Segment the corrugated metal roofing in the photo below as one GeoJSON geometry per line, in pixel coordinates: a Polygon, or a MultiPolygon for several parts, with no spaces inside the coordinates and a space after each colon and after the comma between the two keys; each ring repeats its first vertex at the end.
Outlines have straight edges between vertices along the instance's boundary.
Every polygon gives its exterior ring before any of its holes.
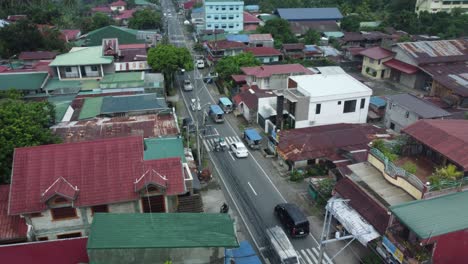
{"type": "Polygon", "coordinates": [[[363,50],[359,54],[376,60],[390,57],[394,56],[394,53],[393,52],[383,48],[379,47],[374,47],[363,50]]]}
{"type": "Polygon", "coordinates": [[[466,97],[468,96],[468,63],[465,61],[454,63],[430,64],[420,66],[423,70],[431,75],[434,81],[439,83],[444,86],[453,91],[453,93],[466,97]]]}
{"type": "MultiPolygon", "coordinates": [[[[10,185],[0,185],[0,242],[23,241],[27,241],[27,232],[28,228],[26,224],[25,219],[19,216],[12,216],[8,215],[8,202],[10,190],[10,185]]],[[[1,261],[5,261],[3,257],[1,261]]],[[[13,261],[9,263],[14,263],[13,261]]]]}
{"type": "Polygon", "coordinates": [[[278,50],[272,47],[249,47],[244,49],[244,52],[251,52],[254,56],[258,57],[265,56],[279,56],[283,54],[278,50]]]}
{"type": "Polygon", "coordinates": [[[21,52],[18,58],[21,60],[50,60],[54,59],[57,54],[56,52],[46,51],[24,51],[22,52],[21,52]]]}
{"type": "Polygon", "coordinates": [[[248,43],[249,41],[249,36],[246,34],[229,34],[227,35],[226,36],[226,40],[231,41],[237,42],[248,43]]]}
{"type": "Polygon", "coordinates": [[[47,77],[48,79],[48,73],[43,73],[41,72],[37,73],[31,72],[26,73],[4,73],[0,74],[0,90],[7,90],[11,89],[24,90],[38,90],[42,88],[45,83],[47,77]]]}
{"type": "Polygon", "coordinates": [[[397,43],[398,47],[402,49],[405,53],[413,58],[418,64],[424,63],[436,63],[447,62],[464,61],[468,60],[468,40],[462,39],[458,39],[454,40],[426,41],[411,42],[397,43]]]}
{"type": "Polygon", "coordinates": [[[312,72],[303,66],[299,64],[284,64],[280,65],[268,65],[249,67],[242,67],[241,69],[245,75],[251,75],[255,76],[259,78],[268,77],[272,75],[279,74],[289,74],[293,73],[312,74],[312,72]]]}
{"type": "Polygon", "coordinates": [[[271,34],[250,34],[249,36],[248,34],[249,40],[250,42],[255,41],[273,41],[273,38],[271,34]]]}
{"type": "Polygon", "coordinates": [[[165,137],[161,138],[148,138],[144,139],[145,150],[144,151],[144,160],[152,160],[156,159],[176,157],[180,157],[183,162],[186,162],[185,153],[184,155],[183,139],[180,137],[165,137]]]}
{"type": "Polygon", "coordinates": [[[73,50],[73,48],[70,52],[56,56],[56,58],[48,65],[52,67],[55,66],[69,66],[86,65],[90,65],[111,64],[113,61],[113,57],[107,56],[102,55],[102,46],[94,46],[92,47],[84,47],[73,50]]]}
{"type": "Polygon", "coordinates": [[[402,130],[404,133],[408,134],[416,139],[420,142],[430,147],[434,150],[440,153],[463,168],[465,172],[468,171],[468,120],[429,120],[420,120],[402,130]]]}
{"type": "Polygon", "coordinates": [[[413,65],[409,64],[406,63],[396,59],[392,59],[383,63],[384,65],[402,72],[408,74],[412,74],[416,73],[419,69],[413,65]]]}
{"type": "Polygon", "coordinates": [[[83,106],[80,111],[78,119],[80,120],[85,119],[93,118],[99,115],[100,115],[103,101],[103,97],[92,97],[90,98],[86,98],[84,102],[83,106]]]}
{"type": "Polygon", "coordinates": [[[370,99],[370,104],[372,104],[378,107],[382,107],[386,106],[386,100],[385,100],[381,98],[376,96],[372,96],[370,99]]]}
{"type": "Polygon", "coordinates": [[[468,228],[468,210],[466,210],[466,206],[468,203],[468,191],[467,191],[450,194],[427,200],[419,200],[390,207],[391,211],[398,219],[401,222],[419,237],[423,239],[434,237],[456,231],[463,230],[468,228]]]}
{"type": "Polygon", "coordinates": [[[138,31],[132,29],[114,26],[106,26],[108,27],[103,27],[90,32],[86,34],[84,38],[86,41],[86,45],[93,46],[102,45],[102,39],[109,38],[117,38],[120,45],[121,44],[128,44],[145,43],[144,39],[137,39],[138,31]]]}
{"type": "Polygon", "coordinates": [[[283,19],[291,21],[310,20],[339,20],[343,18],[341,12],[336,8],[278,8],[276,12],[277,12],[279,16],[283,19]]]}
{"type": "Polygon", "coordinates": [[[138,111],[153,111],[158,110],[167,109],[167,105],[164,98],[157,98],[157,94],[137,94],[135,95],[113,96],[108,96],[103,98],[101,110],[100,114],[124,113],[138,111]]]}
{"type": "Polygon", "coordinates": [[[389,103],[395,103],[409,111],[413,112],[423,118],[429,119],[434,118],[439,118],[452,115],[450,113],[427,101],[410,94],[398,94],[394,95],[385,96],[387,97],[389,103]]]}
{"type": "Polygon", "coordinates": [[[195,213],[139,213],[127,214],[97,213],[94,217],[87,246],[87,250],[100,249],[118,249],[157,248],[191,248],[224,247],[230,248],[239,246],[234,227],[234,222],[228,214],[223,214],[215,213],[211,214],[195,213]]]}

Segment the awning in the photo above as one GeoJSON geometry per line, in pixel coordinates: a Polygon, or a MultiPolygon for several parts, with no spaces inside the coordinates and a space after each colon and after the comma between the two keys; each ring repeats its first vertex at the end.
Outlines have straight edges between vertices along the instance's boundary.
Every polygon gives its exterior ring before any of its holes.
{"type": "Polygon", "coordinates": [[[400,71],[407,74],[413,74],[417,72],[418,70],[419,69],[415,66],[406,63],[396,59],[392,59],[383,63],[384,65],[396,70],[400,71]]]}
{"type": "Polygon", "coordinates": [[[332,214],[344,227],[348,232],[355,236],[355,237],[362,245],[367,246],[367,243],[379,237],[379,233],[375,230],[373,226],[366,221],[360,214],[347,204],[347,202],[333,196],[327,203],[326,207],[332,214]]]}

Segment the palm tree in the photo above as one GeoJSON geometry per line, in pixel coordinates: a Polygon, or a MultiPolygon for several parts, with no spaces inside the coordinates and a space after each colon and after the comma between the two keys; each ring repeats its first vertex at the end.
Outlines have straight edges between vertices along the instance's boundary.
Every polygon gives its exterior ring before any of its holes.
{"type": "Polygon", "coordinates": [[[436,170],[433,175],[436,176],[440,177],[442,179],[446,180],[450,180],[454,181],[458,180],[463,176],[463,172],[459,171],[458,171],[456,166],[452,164],[447,165],[447,166],[436,169],[436,170]]]}

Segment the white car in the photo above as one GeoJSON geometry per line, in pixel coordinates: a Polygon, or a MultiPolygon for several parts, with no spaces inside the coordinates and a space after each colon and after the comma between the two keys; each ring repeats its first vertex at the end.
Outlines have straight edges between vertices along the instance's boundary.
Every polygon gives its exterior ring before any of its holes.
{"type": "Polygon", "coordinates": [[[196,61],[196,65],[198,69],[203,69],[205,66],[204,61],[200,59],[196,61]]]}
{"type": "Polygon", "coordinates": [[[187,80],[184,80],[184,90],[187,91],[192,91],[193,89],[193,87],[189,79],[185,79],[187,80]]]}
{"type": "Polygon", "coordinates": [[[238,158],[243,158],[248,157],[248,151],[245,145],[241,142],[234,142],[230,144],[230,148],[238,158]]]}
{"type": "Polygon", "coordinates": [[[198,99],[193,98],[192,100],[191,98],[191,105],[190,103],[192,111],[197,111],[195,110],[200,111],[201,109],[200,100],[198,99]]]}

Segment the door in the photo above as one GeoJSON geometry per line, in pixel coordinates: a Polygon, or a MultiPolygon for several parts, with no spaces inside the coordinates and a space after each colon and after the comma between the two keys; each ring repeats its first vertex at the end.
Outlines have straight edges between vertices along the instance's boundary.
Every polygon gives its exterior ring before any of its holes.
{"type": "Polygon", "coordinates": [[[166,212],[165,205],[165,199],[163,195],[155,195],[157,196],[142,197],[141,199],[144,213],[162,213],[166,212]]]}

